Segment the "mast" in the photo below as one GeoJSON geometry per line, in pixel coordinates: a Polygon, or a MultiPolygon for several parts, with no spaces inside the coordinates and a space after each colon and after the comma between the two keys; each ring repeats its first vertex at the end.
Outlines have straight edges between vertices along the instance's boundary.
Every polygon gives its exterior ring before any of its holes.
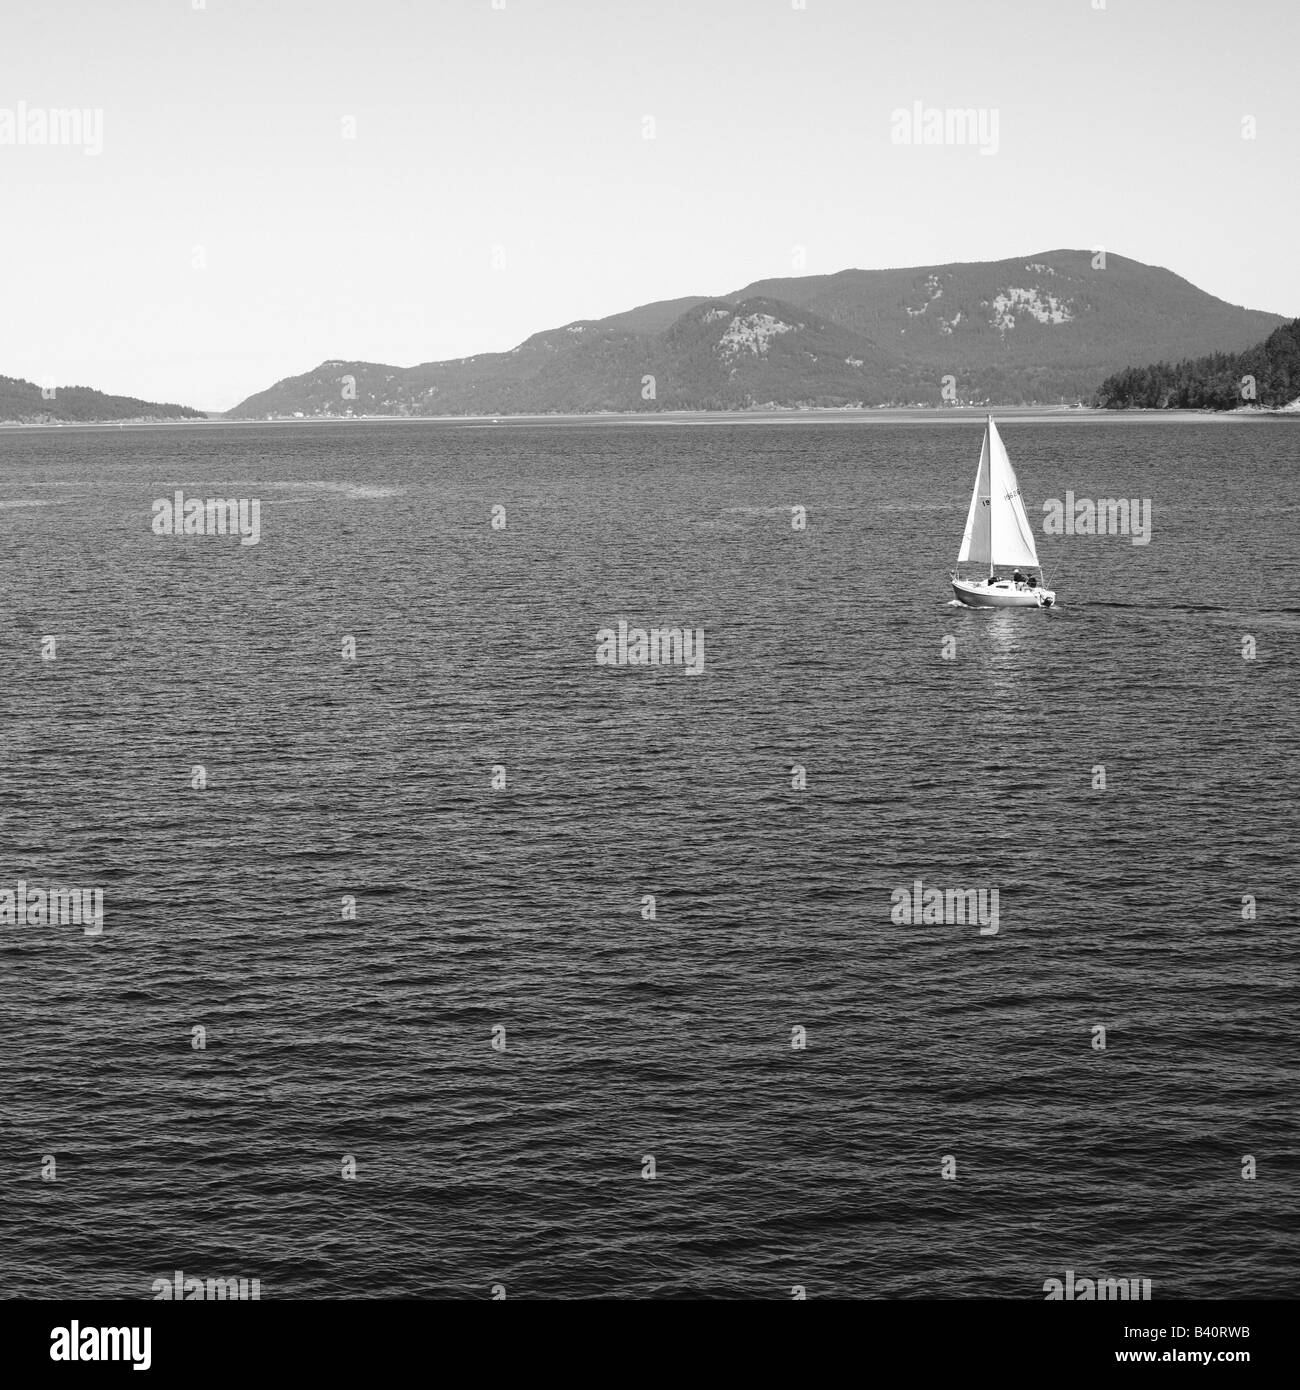
{"type": "MultiPolygon", "coordinates": [[[[995,512],[993,496],[991,464],[990,462],[990,489],[989,506],[990,510],[989,527],[989,583],[993,582],[995,575],[995,568],[993,560],[994,548],[994,530],[993,523],[995,512]]],[[[989,451],[990,461],[992,457],[992,440],[991,436],[993,424],[991,412],[986,414],[986,445],[989,451]]]]}

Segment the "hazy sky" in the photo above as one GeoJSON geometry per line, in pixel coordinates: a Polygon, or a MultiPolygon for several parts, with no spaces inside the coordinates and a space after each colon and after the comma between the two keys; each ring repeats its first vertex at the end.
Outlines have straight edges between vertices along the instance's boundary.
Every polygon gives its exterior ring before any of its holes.
{"type": "Polygon", "coordinates": [[[939,0],[599,0],[4,0],[0,77],[0,245],[6,281],[0,320],[0,373],[218,409],[330,357],[409,364],[512,347],[532,332],[659,298],[728,292],[760,277],[796,273],[795,247],[805,247],[803,272],[993,259],[1062,247],[1096,247],[1168,267],[1229,302],[1300,316],[1296,178],[1300,4],[1295,0],[1104,0],[939,0]],[[997,112],[997,150],[894,144],[890,113],[917,103],[997,112]],[[81,145],[16,144],[20,107],[102,110],[102,152],[90,120],[81,145]]]}

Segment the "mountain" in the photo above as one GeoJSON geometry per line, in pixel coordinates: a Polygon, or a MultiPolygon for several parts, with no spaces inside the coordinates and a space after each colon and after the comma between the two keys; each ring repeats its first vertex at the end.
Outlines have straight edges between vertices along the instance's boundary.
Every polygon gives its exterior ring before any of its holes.
{"type": "Polygon", "coordinates": [[[813,310],[940,374],[952,373],[963,398],[1000,404],[1088,399],[1106,374],[1132,362],[1246,348],[1285,321],[1281,316],[1236,307],[1209,295],[1170,271],[1106,252],[1103,267],[1094,269],[1092,252],[1058,249],[1021,259],[896,270],[860,271],[757,282],[739,293],[770,295],[813,310]]]}
{"type": "Polygon", "coordinates": [[[1103,381],[1092,403],[1110,409],[1142,408],[1209,409],[1226,410],[1252,405],[1270,408],[1300,408],[1300,318],[1275,330],[1265,341],[1239,354],[1218,353],[1173,365],[1163,362],[1150,366],[1129,368],[1103,381]]]}
{"type": "Polygon", "coordinates": [[[40,386],[22,379],[0,376],[0,422],[45,423],[56,421],[81,422],[132,420],[208,419],[204,412],[178,405],[150,403],[130,397],[109,395],[86,387],[58,387],[50,400],[44,397],[40,386]]]}
{"type": "Polygon", "coordinates": [[[1078,402],[1091,397],[1101,379],[1137,359],[1243,349],[1283,321],[1280,316],[1229,306],[1168,271],[1107,253],[1102,268],[1087,251],[1058,250],[1020,259],[758,281],[727,296],[656,301],[600,320],[582,320],[534,335],[511,351],[410,367],[332,360],[250,397],[227,414],[235,418],[364,414],[441,415],[942,403],[946,399],[983,403],[1078,402]]]}

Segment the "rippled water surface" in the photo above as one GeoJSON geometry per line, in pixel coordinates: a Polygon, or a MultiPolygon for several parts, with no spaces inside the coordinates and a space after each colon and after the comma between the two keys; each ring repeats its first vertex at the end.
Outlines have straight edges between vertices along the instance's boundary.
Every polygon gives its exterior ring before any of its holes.
{"type": "Polygon", "coordinates": [[[0,432],[0,885],[102,886],[105,929],[0,924],[0,1295],[142,1297],[163,1274],[260,1277],[264,1296],[574,1296],[843,1296],[1034,1297],[1062,1273],[1151,1278],[1155,1297],[1297,1294],[1297,892],[1299,421],[1011,420],[1001,428],[1036,525],[1047,497],[1150,497],[1153,538],[1039,537],[1060,609],[985,613],[953,607],[947,582],[976,472],[982,422],[383,424],[0,432]],[[705,671],[598,667],[595,633],[619,622],[705,629],[705,671]],[[261,541],[153,535],[150,506],[175,492],[261,499],[261,541]],[[891,893],[924,884],[999,890],[999,930],[891,922],[891,893]]]}

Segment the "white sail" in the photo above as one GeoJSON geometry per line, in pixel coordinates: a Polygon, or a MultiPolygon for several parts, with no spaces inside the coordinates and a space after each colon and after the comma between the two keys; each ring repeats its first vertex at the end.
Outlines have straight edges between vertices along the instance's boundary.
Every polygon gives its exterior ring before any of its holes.
{"type": "Polygon", "coordinates": [[[992,415],[988,415],[979,468],[957,563],[971,561],[989,566],[987,576],[965,578],[953,570],[951,582],[957,601],[969,607],[988,609],[1037,607],[1050,609],[1056,605],[1056,593],[1046,588],[1040,574],[997,576],[997,569],[1040,570],[1035,542],[1017,480],[992,415]]]}
{"type": "Polygon", "coordinates": [[[990,437],[986,429],[980,460],[979,469],[957,562],[991,563],[992,555],[991,549],[990,464],[990,437]]]}
{"type": "Polygon", "coordinates": [[[972,497],[958,561],[980,563],[1001,567],[1025,566],[1037,569],[1039,564],[1034,540],[1014,471],[991,415],[986,427],[976,484],[972,497]]]}
{"type": "Polygon", "coordinates": [[[984,446],[989,458],[990,563],[995,566],[1026,566],[1037,569],[1039,565],[1033,534],[1026,514],[1017,479],[995,424],[989,416],[984,446]]]}

